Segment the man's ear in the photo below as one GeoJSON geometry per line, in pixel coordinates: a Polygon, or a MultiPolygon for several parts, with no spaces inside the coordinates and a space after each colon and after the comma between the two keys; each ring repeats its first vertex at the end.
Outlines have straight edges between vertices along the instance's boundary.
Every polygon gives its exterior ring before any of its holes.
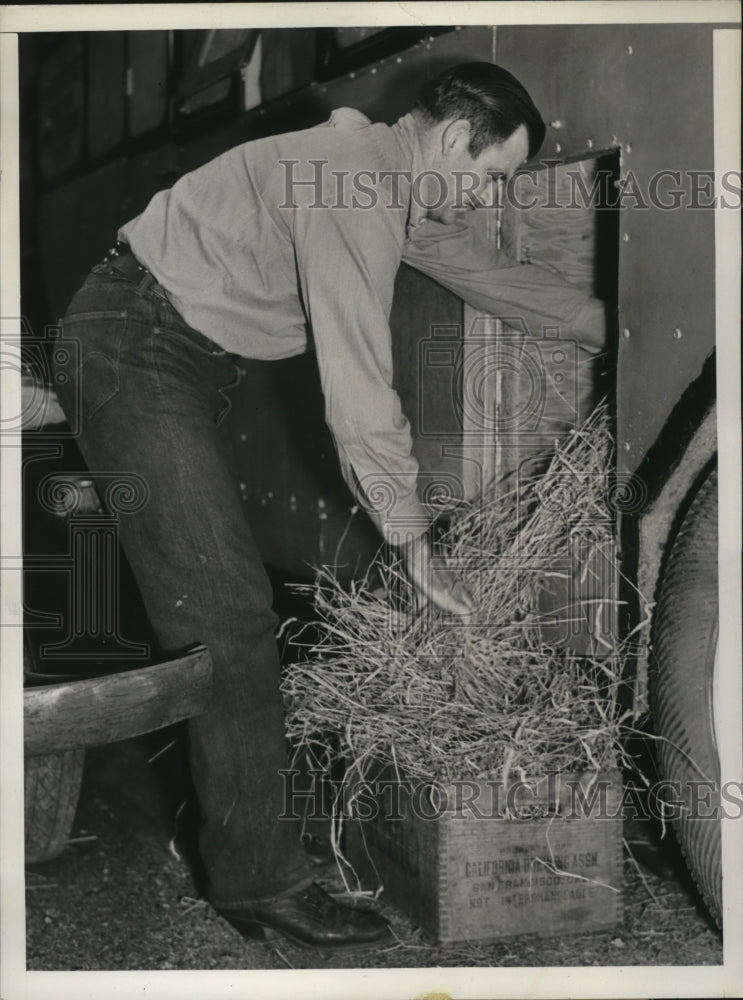
{"type": "Polygon", "coordinates": [[[445,156],[459,153],[467,151],[469,147],[471,127],[469,122],[465,119],[456,119],[448,123],[441,134],[441,151],[445,156]]]}

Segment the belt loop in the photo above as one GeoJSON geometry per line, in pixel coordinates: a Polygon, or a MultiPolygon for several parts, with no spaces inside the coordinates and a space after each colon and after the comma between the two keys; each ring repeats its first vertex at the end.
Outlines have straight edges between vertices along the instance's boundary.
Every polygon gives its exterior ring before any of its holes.
{"type": "Polygon", "coordinates": [[[136,290],[138,294],[143,295],[150,289],[155,282],[155,277],[147,270],[145,269],[141,280],[138,284],[136,290]]]}

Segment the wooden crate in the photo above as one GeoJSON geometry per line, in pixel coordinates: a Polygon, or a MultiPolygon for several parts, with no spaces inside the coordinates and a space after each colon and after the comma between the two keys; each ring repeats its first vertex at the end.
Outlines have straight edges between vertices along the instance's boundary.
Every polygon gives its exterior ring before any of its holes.
{"type": "Polygon", "coordinates": [[[437,802],[431,799],[430,785],[404,781],[397,784],[388,770],[382,773],[374,795],[364,794],[357,802],[358,817],[348,821],[344,852],[366,889],[383,887],[384,897],[418,923],[439,944],[482,942],[523,934],[547,936],[611,929],[620,920],[622,909],[622,822],[619,813],[622,780],[616,771],[588,775],[552,775],[525,783],[463,782],[440,791],[437,802]],[[507,811],[523,818],[505,818],[507,811]]]}

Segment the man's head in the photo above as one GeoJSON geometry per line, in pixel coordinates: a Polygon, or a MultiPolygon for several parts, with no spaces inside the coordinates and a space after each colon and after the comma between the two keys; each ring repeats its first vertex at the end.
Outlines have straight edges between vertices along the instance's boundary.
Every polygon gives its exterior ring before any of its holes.
{"type": "Polygon", "coordinates": [[[413,109],[418,124],[426,169],[439,176],[430,178],[426,188],[431,197],[426,200],[429,215],[444,222],[452,221],[457,213],[478,205],[492,203],[492,197],[488,192],[494,176],[501,175],[507,178],[528,158],[535,156],[544,140],[545,124],[524,87],[507,71],[493,64],[480,62],[460,65],[445,71],[424,86],[413,109]]]}

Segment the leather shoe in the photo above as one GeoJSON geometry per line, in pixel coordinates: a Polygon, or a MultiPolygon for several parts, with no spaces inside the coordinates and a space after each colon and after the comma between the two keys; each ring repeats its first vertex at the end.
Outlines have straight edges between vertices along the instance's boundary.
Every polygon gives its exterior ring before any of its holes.
{"type": "Polygon", "coordinates": [[[320,949],[357,948],[378,944],[391,937],[391,930],[386,920],[373,911],[340,904],[317,884],[313,883],[297,892],[251,903],[235,909],[223,909],[219,911],[224,918],[246,936],[261,936],[266,928],[278,932],[296,944],[320,949]]]}

